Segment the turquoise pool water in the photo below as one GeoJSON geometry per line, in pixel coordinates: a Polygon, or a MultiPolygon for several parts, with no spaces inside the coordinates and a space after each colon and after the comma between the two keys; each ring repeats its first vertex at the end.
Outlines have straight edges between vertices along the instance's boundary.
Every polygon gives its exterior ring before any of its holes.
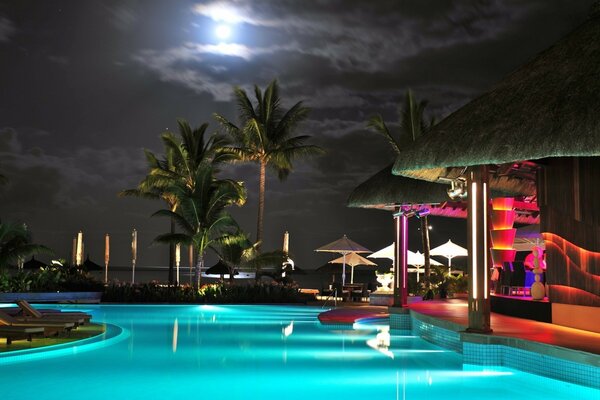
{"type": "Polygon", "coordinates": [[[2,399],[147,399],[323,399],[502,399],[526,398],[530,400],[572,399],[600,400],[600,391],[505,368],[483,368],[462,365],[462,356],[409,335],[388,334],[385,326],[359,326],[352,330],[325,329],[316,321],[320,308],[281,306],[133,306],[101,305],[78,308],[92,313],[95,321],[118,325],[102,340],[51,352],[24,355],[19,359],[0,357],[0,383],[2,399]]]}

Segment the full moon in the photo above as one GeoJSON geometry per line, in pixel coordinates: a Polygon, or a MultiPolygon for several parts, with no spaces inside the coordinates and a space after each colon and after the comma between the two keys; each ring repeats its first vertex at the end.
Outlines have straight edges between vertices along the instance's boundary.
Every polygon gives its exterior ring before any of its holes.
{"type": "Polygon", "coordinates": [[[230,26],[223,24],[221,24],[216,27],[215,32],[216,36],[220,39],[226,39],[230,37],[231,35],[231,30],[230,26]]]}

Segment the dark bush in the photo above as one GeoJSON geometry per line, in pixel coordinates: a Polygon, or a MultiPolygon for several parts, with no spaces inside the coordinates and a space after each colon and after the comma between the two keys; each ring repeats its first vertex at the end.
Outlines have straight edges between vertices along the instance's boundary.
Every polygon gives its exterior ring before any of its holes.
{"type": "Polygon", "coordinates": [[[195,292],[191,286],[169,287],[160,285],[156,282],[140,284],[113,283],[106,287],[102,298],[102,302],[137,303],[197,303],[220,304],[277,303],[303,303],[307,301],[307,297],[298,292],[298,288],[292,285],[259,283],[251,285],[234,285],[227,283],[221,283],[205,285],[195,292]]]}
{"type": "Polygon", "coordinates": [[[59,267],[46,267],[33,272],[25,271],[20,271],[13,275],[10,275],[5,272],[0,272],[0,291],[5,292],[45,292],[70,291],[97,292],[103,290],[103,284],[87,273],[77,268],[59,267]]]}

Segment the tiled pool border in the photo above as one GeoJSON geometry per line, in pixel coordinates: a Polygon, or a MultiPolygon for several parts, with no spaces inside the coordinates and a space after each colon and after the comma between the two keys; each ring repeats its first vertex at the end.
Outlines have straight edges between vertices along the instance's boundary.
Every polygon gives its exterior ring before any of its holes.
{"type": "Polygon", "coordinates": [[[413,334],[442,347],[461,353],[465,364],[485,366],[503,366],[547,377],[594,388],[600,389],[600,356],[588,353],[516,338],[477,334],[464,332],[464,326],[452,322],[438,319],[409,310],[397,309],[390,308],[390,328],[394,330],[410,330],[413,334]]]}

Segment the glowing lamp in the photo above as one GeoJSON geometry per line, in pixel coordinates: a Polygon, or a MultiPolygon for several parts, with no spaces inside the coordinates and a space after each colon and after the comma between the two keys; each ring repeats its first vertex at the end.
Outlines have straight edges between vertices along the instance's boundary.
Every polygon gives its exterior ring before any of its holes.
{"type": "Polygon", "coordinates": [[[493,248],[491,250],[494,267],[503,268],[504,262],[510,262],[514,261],[516,254],[516,249],[497,249],[493,248]]]}
{"type": "Polygon", "coordinates": [[[516,233],[516,228],[511,228],[513,229],[493,230],[491,232],[491,238],[492,248],[497,249],[512,249],[516,233]]]}
{"type": "Polygon", "coordinates": [[[492,199],[492,209],[495,210],[512,210],[514,205],[514,198],[510,197],[503,197],[501,198],[496,198],[492,199]]]}
{"type": "Polygon", "coordinates": [[[514,210],[493,210],[492,213],[492,229],[495,230],[512,229],[516,213],[514,210]]]}

